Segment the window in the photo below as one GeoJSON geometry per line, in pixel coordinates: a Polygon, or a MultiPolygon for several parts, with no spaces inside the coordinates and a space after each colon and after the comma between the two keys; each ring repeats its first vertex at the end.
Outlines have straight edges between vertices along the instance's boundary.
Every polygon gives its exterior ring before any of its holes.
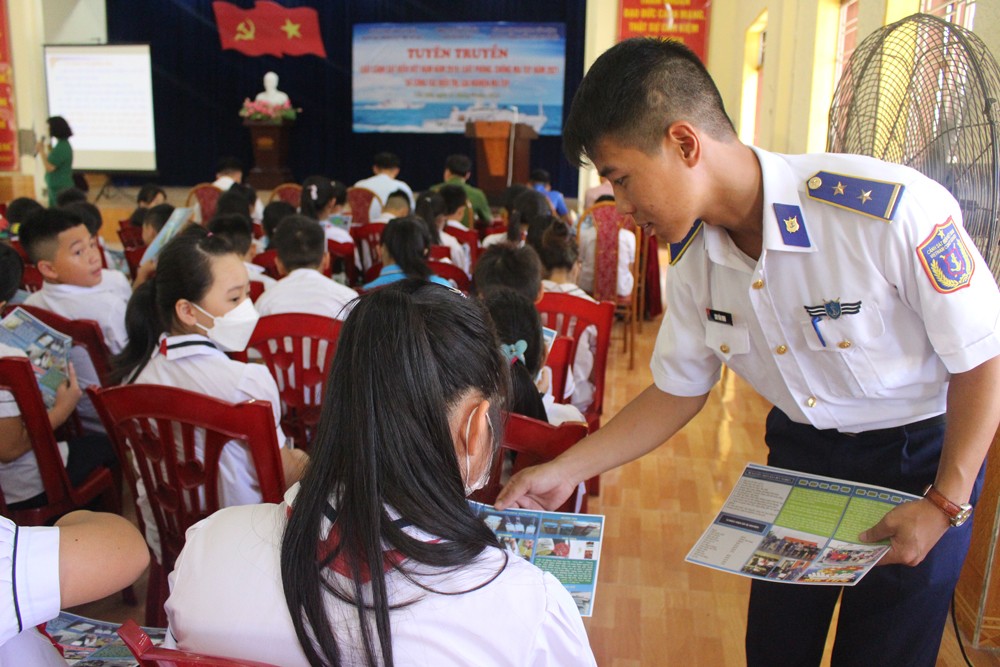
{"type": "Polygon", "coordinates": [[[839,81],[844,69],[857,45],[858,31],[858,10],[859,0],[841,0],[835,75],[835,86],[839,81]]]}
{"type": "Polygon", "coordinates": [[[972,29],[975,11],[975,0],[921,0],[921,11],[941,18],[949,22],[954,23],[970,30],[972,29]]]}

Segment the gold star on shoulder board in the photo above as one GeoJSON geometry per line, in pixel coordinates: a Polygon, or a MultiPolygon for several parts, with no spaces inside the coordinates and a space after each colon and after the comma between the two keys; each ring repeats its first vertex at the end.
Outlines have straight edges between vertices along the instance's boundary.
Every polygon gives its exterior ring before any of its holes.
{"type": "Polygon", "coordinates": [[[844,195],[845,187],[842,183],[838,181],[837,185],[833,187],[833,195],[844,195]]]}
{"type": "Polygon", "coordinates": [[[871,190],[866,191],[862,190],[861,195],[857,198],[864,204],[871,199],[871,190]]]}
{"type": "Polygon", "coordinates": [[[280,29],[285,32],[288,38],[298,37],[301,38],[302,36],[300,32],[301,24],[293,23],[290,19],[286,18],[284,25],[280,29]]]}

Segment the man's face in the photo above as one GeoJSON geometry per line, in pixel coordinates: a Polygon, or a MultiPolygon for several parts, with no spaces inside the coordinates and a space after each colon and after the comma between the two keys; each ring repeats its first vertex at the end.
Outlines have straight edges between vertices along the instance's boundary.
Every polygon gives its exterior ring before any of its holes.
{"type": "Polygon", "coordinates": [[[102,278],[100,252],[96,238],[92,236],[85,225],[80,224],[58,234],[56,252],[51,261],[43,260],[39,262],[39,269],[47,279],[59,283],[87,287],[93,287],[100,284],[102,278]]]}
{"type": "Polygon", "coordinates": [[[682,241],[698,216],[697,192],[690,165],[681,158],[681,147],[665,139],[651,154],[608,138],[599,141],[592,157],[593,164],[612,184],[617,209],[622,214],[631,215],[647,234],[655,234],[660,240],[671,243],[682,241]]]}

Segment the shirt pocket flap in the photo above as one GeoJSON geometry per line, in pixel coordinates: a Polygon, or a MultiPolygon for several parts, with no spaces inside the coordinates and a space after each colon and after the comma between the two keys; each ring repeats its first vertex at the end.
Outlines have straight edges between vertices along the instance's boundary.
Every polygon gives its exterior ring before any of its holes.
{"type": "Polygon", "coordinates": [[[738,324],[730,325],[710,321],[706,323],[705,340],[706,346],[722,358],[727,360],[734,355],[747,354],[750,350],[749,332],[745,324],[738,324]]]}

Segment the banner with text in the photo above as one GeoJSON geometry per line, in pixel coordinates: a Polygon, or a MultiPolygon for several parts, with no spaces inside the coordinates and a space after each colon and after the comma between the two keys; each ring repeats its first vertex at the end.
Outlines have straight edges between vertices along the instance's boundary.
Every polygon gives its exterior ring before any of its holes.
{"type": "Polygon", "coordinates": [[[464,133],[467,121],[505,121],[529,124],[541,135],[557,135],[561,132],[566,40],[564,23],[411,23],[407,24],[356,24],[353,28],[353,128],[354,132],[464,133]]]}
{"type": "Polygon", "coordinates": [[[14,104],[14,88],[9,23],[6,0],[0,0],[0,171],[17,171],[19,167],[19,157],[17,139],[17,128],[14,104]]]}
{"type": "Polygon", "coordinates": [[[661,0],[620,0],[620,18],[619,41],[634,37],[654,37],[679,41],[694,51],[703,62],[707,62],[707,48],[711,0],[676,0],[672,2],[665,2],[661,0]]]}

